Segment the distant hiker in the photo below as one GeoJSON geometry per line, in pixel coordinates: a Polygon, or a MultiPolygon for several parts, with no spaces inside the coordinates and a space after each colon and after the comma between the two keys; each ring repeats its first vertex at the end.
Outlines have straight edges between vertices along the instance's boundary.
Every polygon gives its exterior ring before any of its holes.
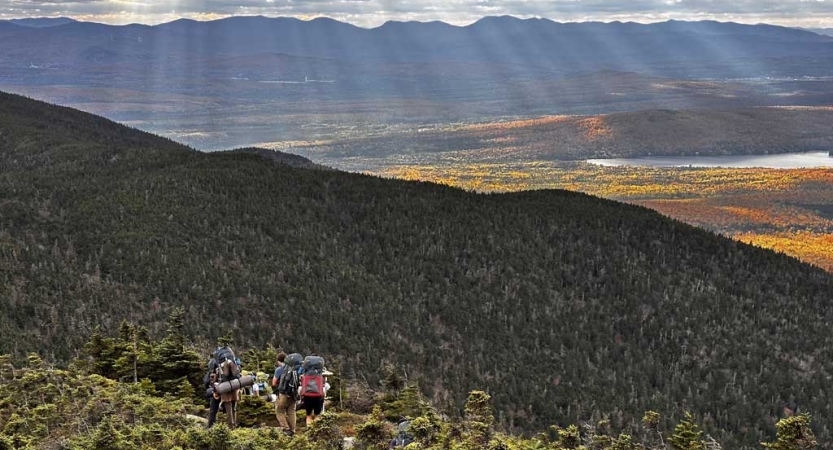
{"type": "Polygon", "coordinates": [[[799,410],[798,404],[794,402],[789,402],[791,403],[788,403],[784,406],[783,411],[785,417],[792,417],[798,414],[798,408],[799,410]]]}
{"type": "Polygon", "coordinates": [[[303,363],[303,356],[297,353],[293,353],[284,357],[284,364],[276,370],[275,375],[277,382],[278,399],[276,403],[276,414],[279,423],[284,432],[290,435],[294,435],[296,428],[296,405],[299,399],[299,391],[300,387],[298,371],[303,363]]]}
{"type": "MultiPolygon", "coordinates": [[[[232,349],[228,346],[226,342],[221,341],[220,345],[214,353],[213,360],[215,361],[214,368],[211,374],[211,382],[215,390],[213,395],[215,399],[218,399],[223,408],[227,421],[228,426],[233,429],[236,425],[236,410],[240,395],[239,389],[235,389],[223,394],[216,393],[216,384],[234,380],[241,376],[239,359],[236,358],[232,349]]],[[[209,428],[214,422],[210,414],[209,421],[209,428]]],[[[216,417],[216,410],[213,415],[216,417]]]]}
{"type": "Polygon", "coordinates": [[[405,447],[414,442],[414,438],[410,431],[410,421],[406,418],[402,418],[398,424],[397,431],[397,436],[390,443],[389,448],[393,449],[399,447],[405,447]]]}
{"type": "Polygon", "coordinates": [[[321,356],[309,356],[304,360],[303,367],[304,372],[301,381],[301,395],[306,413],[306,424],[308,427],[322,414],[325,396],[324,365],[324,360],[321,356]]]}

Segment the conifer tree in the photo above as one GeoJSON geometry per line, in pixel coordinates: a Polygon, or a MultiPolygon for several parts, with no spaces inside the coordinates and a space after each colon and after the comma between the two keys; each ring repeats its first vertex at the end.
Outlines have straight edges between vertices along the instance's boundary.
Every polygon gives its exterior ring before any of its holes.
{"type": "Polygon", "coordinates": [[[788,417],[781,420],[776,424],[777,432],[776,437],[776,441],[771,443],[761,443],[766,448],[776,450],[811,450],[816,448],[818,444],[811,427],[811,416],[807,414],[802,414],[797,416],[788,417]]]}
{"type": "Polygon", "coordinates": [[[385,449],[390,438],[390,426],[385,422],[384,415],[380,407],[376,404],[367,421],[356,427],[356,436],[360,442],[370,449],[385,449]]]}
{"type": "Polygon", "coordinates": [[[155,381],[161,391],[167,393],[174,393],[183,381],[187,380],[194,387],[199,385],[203,366],[199,354],[185,346],[186,339],[184,333],[184,310],[177,308],[171,314],[168,324],[168,330],[166,336],[156,348],[156,367],[150,374],[150,378],[155,381]]]}
{"type": "Polygon", "coordinates": [[[472,391],[469,396],[464,408],[465,416],[466,442],[474,448],[481,448],[485,447],[492,437],[492,428],[495,420],[491,404],[491,397],[486,393],[482,391],[472,391]]]}
{"type": "Polygon", "coordinates": [[[702,432],[696,423],[694,417],[690,412],[686,412],[685,417],[675,428],[674,432],[670,439],[673,450],[705,450],[705,445],[702,439],[702,432]]]}

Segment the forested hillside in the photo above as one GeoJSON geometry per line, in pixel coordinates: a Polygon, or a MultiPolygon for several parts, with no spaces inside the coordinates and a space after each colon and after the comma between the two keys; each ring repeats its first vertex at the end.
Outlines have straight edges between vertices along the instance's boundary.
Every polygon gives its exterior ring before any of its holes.
{"type": "MultiPolygon", "coordinates": [[[[164,338],[153,340],[144,328],[122,321],[114,338],[95,330],[79,356],[65,369],[49,368],[37,354],[29,354],[24,365],[15,367],[8,355],[0,355],[0,449],[69,448],[76,450],[123,450],[161,448],[209,450],[348,450],[382,450],[394,437],[410,439],[409,450],[668,450],[667,441],[674,450],[721,450],[720,444],[703,432],[696,419],[687,412],[677,410],[674,428],[661,427],[661,415],[655,411],[645,411],[639,431],[629,434],[618,432],[606,418],[575,424],[552,424],[548,429],[529,437],[508,435],[495,428],[495,413],[489,394],[478,390],[469,393],[461,416],[443,417],[421,394],[417,384],[405,382],[397,370],[387,371],[383,385],[371,391],[356,381],[330,376],[326,413],[311,425],[305,425],[305,410],[299,409],[297,431],[292,438],[279,429],[271,402],[274,398],[266,370],[279,352],[273,347],[249,349],[241,354],[245,374],[264,382],[266,391],[242,394],[237,410],[237,428],[230,430],[221,411],[217,425],[207,429],[207,410],[200,378],[201,358],[188,343],[181,309],[172,312],[164,338]]],[[[814,450],[818,442],[812,430],[812,416],[789,414],[776,424],[775,442],[761,444],[766,449],[814,450]]]]}
{"type": "Polygon", "coordinates": [[[307,353],[313,351],[339,359],[343,376],[376,383],[382,366],[396,366],[424,388],[430,399],[446,411],[459,414],[467,391],[481,389],[493,394],[499,427],[538,431],[551,424],[608,418],[615,429],[639,429],[644,410],[658,410],[672,426],[669,412],[689,408],[705,429],[729,448],[749,447],[770,438],[782,404],[795,401],[815,417],[820,442],[831,440],[833,405],[828,391],[833,370],[832,279],[829,274],[782,255],[744,245],[665,218],[649,210],[558,190],[484,196],[444,186],[285,166],[247,152],[207,154],[79,112],[0,93],[0,329],[4,330],[0,351],[19,359],[35,348],[45,360],[60,363],[71,359],[97,326],[114,333],[123,317],[149,328],[150,335],[160,335],[173,307],[184,308],[188,332],[205,344],[230,331],[242,347],[270,344],[307,353]]]}
{"type": "Polygon", "coordinates": [[[797,152],[826,151],[833,148],[833,108],[752,108],[724,111],[692,110],[648,110],[589,116],[554,116],[484,124],[452,125],[435,129],[411,129],[400,132],[309,145],[317,154],[333,158],[366,157],[391,157],[401,159],[402,147],[436,165],[447,154],[465,154],[469,163],[476,161],[518,162],[532,160],[584,160],[590,158],[634,157],[651,156],[770,154],[797,152]]]}

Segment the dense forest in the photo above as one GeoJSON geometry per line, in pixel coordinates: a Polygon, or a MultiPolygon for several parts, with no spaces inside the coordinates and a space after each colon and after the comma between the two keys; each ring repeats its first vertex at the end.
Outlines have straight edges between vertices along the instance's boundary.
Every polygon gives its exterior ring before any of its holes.
{"type": "MultiPolygon", "coordinates": [[[[243,351],[244,374],[256,376],[264,385],[264,391],[242,393],[237,409],[237,427],[230,430],[222,420],[215,427],[207,427],[204,384],[199,380],[201,357],[187,341],[184,312],[178,308],[172,312],[164,338],[153,340],[143,327],[122,321],[115,336],[106,336],[98,328],[66,370],[49,367],[36,353],[29,354],[24,365],[16,368],[8,355],[0,356],[0,450],[62,448],[81,450],[122,450],[156,448],[205,449],[383,450],[392,439],[409,450],[721,450],[722,446],[704,431],[689,412],[679,412],[675,427],[666,430],[660,426],[661,415],[654,410],[643,413],[641,427],[632,434],[620,433],[605,419],[563,426],[555,424],[531,437],[506,435],[495,428],[495,414],[489,393],[472,390],[459,417],[443,416],[427,401],[416,384],[407,382],[397,370],[387,370],[382,385],[373,391],[332,374],[326,400],[327,412],[311,425],[304,425],[304,410],[298,410],[300,427],[292,437],[278,429],[274,410],[270,376],[263,372],[279,352],[272,347],[243,351]]],[[[791,411],[777,423],[775,440],[760,445],[775,450],[811,450],[818,447],[810,415],[791,411]]],[[[223,336],[224,346],[234,339],[223,336]]]]}
{"type": "Polygon", "coordinates": [[[480,389],[493,395],[496,427],[509,431],[541,432],[550,425],[607,420],[613,428],[628,433],[641,429],[644,411],[655,410],[664,429],[674,426],[674,414],[687,409],[704,430],[728,448],[749,448],[772,438],[783,404],[796,402],[813,416],[819,442],[831,442],[833,407],[829,390],[833,366],[832,308],[833,278],[821,270],[773,252],[745,245],[671,220],[649,210],[563,190],[484,195],[438,185],[287,166],[250,151],[207,154],[85,113],[0,93],[0,328],[5,332],[0,347],[19,366],[31,350],[59,368],[77,357],[93,332],[116,333],[123,318],[145,328],[148,336],[162,336],[171,311],[182,308],[186,330],[198,348],[207,348],[218,336],[230,333],[244,347],[274,346],[332,356],[341,375],[376,386],[385,367],[398,368],[446,415],[462,416],[467,392],[480,389]]]}

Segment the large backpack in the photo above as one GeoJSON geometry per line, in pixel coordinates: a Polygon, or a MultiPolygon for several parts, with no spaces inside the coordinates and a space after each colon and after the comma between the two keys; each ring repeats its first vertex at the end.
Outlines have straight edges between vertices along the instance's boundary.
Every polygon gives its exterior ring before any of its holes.
{"type": "Polygon", "coordinates": [[[301,388],[301,395],[307,397],[322,397],[325,395],[324,390],[324,380],[323,375],[324,363],[324,359],[318,356],[308,356],[304,361],[303,365],[304,371],[301,388]]]}
{"type": "Polygon", "coordinates": [[[406,420],[401,420],[398,425],[398,430],[397,436],[395,439],[395,443],[397,447],[405,447],[414,442],[413,436],[410,432],[410,421],[406,420]]]}
{"type": "Polygon", "coordinates": [[[298,370],[300,368],[303,361],[303,356],[296,353],[294,353],[287,356],[284,362],[284,369],[281,375],[278,385],[278,392],[288,396],[293,399],[297,400],[299,387],[298,370]]]}
{"type": "Polygon", "coordinates": [[[220,347],[215,351],[214,358],[217,363],[217,372],[219,381],[222,382],[229,381],[240,378],[241,374],[237,360],[231,348],[227,347],[220,347]]]}

